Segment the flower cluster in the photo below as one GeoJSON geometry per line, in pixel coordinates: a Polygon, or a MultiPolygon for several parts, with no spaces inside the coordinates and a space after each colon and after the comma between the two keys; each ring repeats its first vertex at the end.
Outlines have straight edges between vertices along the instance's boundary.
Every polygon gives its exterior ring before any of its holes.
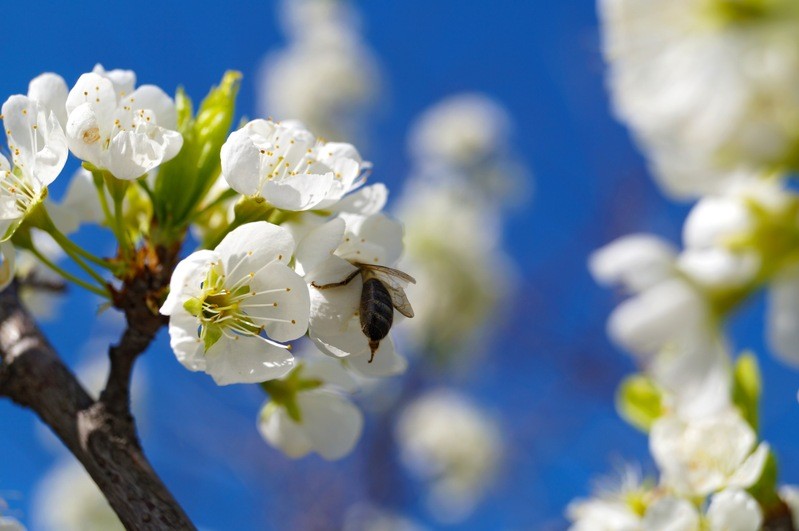
{"type": "Polygon", "coordinates": [[[361,138],[364,118],[377,96],[380,80],[378,61],[370,48],[361,40],[357,13],[348,0],[283,0],[280,13],[283,30],[289,39],[287,46],[267,55],[262,66],[260,80],[260,107],[263,114],[299,119],[317,133],[327,137],[352,140],[361,138]]]}
{"type": "Polygon", "coordinates": [[[407,362],[395,352],[390,332],[400,315],[414,316],[404,288],[415,279],[395,268],[403,249],[403,227],[382,212],[388,193],[383,185],[364,186],[369,165],[352,144],[322,141],[298,121],[254,120],[231,132],[240,74],[228,72],[194,112],[191,100],[180,90],[174,99],[153,84],[136,87],[136,74],[127,70],[105,70],[100,64],[69,88],[61,77],[47,73],[31,81],[27,96],[11,96],[2,107],[11,161],[0,155],[0,250],[3,256],[0,279],[3,288],[15,279],[36,284],[33,261],[126,311],[122,301],[137,277],[171,276],[145,296],[144,305],[169,317],[170,344],[179,362],[189,370],[207,372],[217,384],[257,383],[271,396],[258,424],[266,440],[295,457],[313,450],[332,460],[350,452],[361,432],[362,414],[335,388],[334,373],[315,373],[312,363],[296,363],[289,343],[307,335],[339,370],[369,376],[392,376],[404,371],[407,362]],[[78,245],[68,237],[90,222],[111,229],[118,246],[116,257],[99,257],[78,245]],[[60,203],[48,198],[48,186],[60,175],[70,151],[83,162],[60,203]],[[179,254],[188,232],[198,236],[199,248],[181,260],[179,254]],[[61,257],[71,259],[83,274],[77,275],[57,264],[61,257]]]}
{"type": "Polygon", "coordinates": [[[751,354],[731,356],[734,335],[727,325],[731,314],[755,294],[767,289],[766,339],[773,354],[792,366],[799,364],[797,294],[799,290],[799,197],[790,184],[790,171],[795,169],[799,119],[797,43],[799,12],[793,2],[736,0],[668,1],[600,0],[611,90],[619,116],[630,125],[643,146],[663,187],[672,195],[697,199],[683,224],[682,249],[654,235],[638,234],[621,237],[593,254],[588,265],[597,282],[621,287],[627,296],[610,315],[607,332],[616,343],[634,354],[641,372],[626,379],[619,388],[617,406],[625,419],[649,435],[650,449],[659,470],[659,478],[646,482],[628,482],[591,500],[574,503],[568,511],[576,529],[729,529],[752,530],[771,525],[792,509],[794,522],[799,521],[793,487],[778,487],[775,452],[759,438],[758,411],[762,386],[756,358],[751,354]]]}
{"type": "Polygon", "coordinates": [[[792,0],[658,0],[650,2],[635,0],[600,0],[598,4],[602,21],[611,92],[618,116],[631,127],[650,158],[656,175],[667,192],[678,197],[692,197],[718,191],[736,171],[796,169],[799,140],[799,99],[796,88],[799,84],[799,55],[796,51],[799,40],[799,8],[792,0]]]}

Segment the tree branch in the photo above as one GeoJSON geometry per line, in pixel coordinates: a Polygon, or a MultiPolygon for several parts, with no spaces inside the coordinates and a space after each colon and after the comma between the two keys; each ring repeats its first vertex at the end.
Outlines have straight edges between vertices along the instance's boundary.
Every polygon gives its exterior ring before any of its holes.
{"type": "Polygon", "coordinates": [[[145,530],[166,529],[196,529],[152,468],[141,450],[133,419],[129,412],[128,384],[133,361],[147,346],[155,333],[146,341],[130,336],[142,333],[126,331],[119,346],[112,349],[112,369],[107,390],[103,393],[104,399],[97,401],[92,399],[49,344],[32,318],[19,302],[16,286],[12,285],[0,294],[0,395],[8,397],[19,405],[32,409],[55,433],[82,464],[101,490],[127,529],[145,530]],[[128,341],[135,343],[135,348],[126,346],[128,341]]]}

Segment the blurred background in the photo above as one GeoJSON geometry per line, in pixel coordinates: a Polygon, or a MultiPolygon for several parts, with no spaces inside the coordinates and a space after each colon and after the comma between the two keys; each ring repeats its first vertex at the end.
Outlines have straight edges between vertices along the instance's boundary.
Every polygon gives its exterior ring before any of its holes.
{"type": "MultiPolygon", "coordinates": [[[[612,472],[626,461],[641,462],[651,472],[646,437],[618,419],[613,407],[615,387],[633,368],[631,360],[607,341],[604,323],[616,297],[592,282],[585,267],[589,252],[623,234],[647,230],[677,242],[687,208],[659,195],[625,129],[613,119],[604,87],[601,45],[593,1],[556,2],[362,1],[327,9],[307,9],[308,2],[137,2],[134,6],[87,0],[79,5],[32,3],[15,11],[15,22],[6,25],[0,94],[25,93],[28,81],[43,71],[57,71],[70,84],[96,64],[135,70],[139,84],[152,83],[171,93],[180,85],[198,102],[229,68],[244,73],[237,113],[243,117],[300,118],[332,140],[351,140],[374,166],[372,182],[385,182],[390,190],[389,209],[407,224],[408,254],[404,269],[429,283],[411,296],[418,318],[398,328],[400,351],[412,361],[407,376],[379,382],[356,397],[366,414],[365,433],[351,455],[331,464],[314,455],[295,462],[264,443],[254,426],[265,395],[255,386],[216,387],[207,375],[185,371],[171,354],[165,329],[138,365],[136,408],[146,455],[198,526],[207,529],[563,529],[563,512],[570,499],[588,494],[595,476],[612,472]]],[[[82,488],[66,454],[31,413],[0,400],[0,492],[9,513],[32,529],[45,529],[75,516],[82,488]]],[[[98,300],[74,289],[60,303],[37,301],[52,312],[43,327],[62,355],[88,385],[101,374],[104,351],[123,326],[118,315],[98,312],[98,300]]],[[[762,414],[763,436],[778,450],[785,482],[799,481],[798,374],[760,355],[766,386],[762,414]]],[[[734,321],[734,346],[762,352],[762,301],[755,301],[734,321]]],[[[82,231],[77,238],[85,246],[103,250],[107,236],[99,229],[82,231]]],[[[58,179],[50,191],[60,198],[69,179],[58,179]]]]}

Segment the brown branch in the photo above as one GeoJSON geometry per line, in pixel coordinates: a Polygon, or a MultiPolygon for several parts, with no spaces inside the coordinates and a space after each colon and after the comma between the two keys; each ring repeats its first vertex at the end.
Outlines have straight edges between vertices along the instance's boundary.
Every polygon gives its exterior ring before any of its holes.
{"type": "Polygon", "coordinates": [[[137,324],[128,328],[119,345],[111,349],[112,368],[107,388],[98,402],[92,399],[48,343],[32,318],[19,302],[16,286],[12,285],[0,295],[0,395],[6,396],[18,404],[31,409],[48,425],[82,464],[101,490],[127,529],[195,529],[192,523],[152,468],[141,450],[133,419],[129,412],[129,379],[134,360],[149,344],[158,328],[143,336],[143,330],[151,331],[157,316],[148,321],[144,329],[137,324]]]}

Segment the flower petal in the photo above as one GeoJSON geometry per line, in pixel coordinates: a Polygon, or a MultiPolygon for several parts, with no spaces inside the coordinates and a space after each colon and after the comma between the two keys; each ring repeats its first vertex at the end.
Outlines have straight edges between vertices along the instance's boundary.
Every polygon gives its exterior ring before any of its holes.
{"type": "Polygon", "coordinates": [[[260,270],[251,280],[249,297],[241,302],[241,309],[253,318],[258,325],[263,325],[267,335],[271,339],[282,342],[293,340],[303,336],[308,328],[310,309],[310,295],[305,281],[293,270],[281,262],[273,262],[260,270]]]}
{"type": "Polygon", "coordinates": [[[228,233],[215,249],[223,261],[225,273],[228,277],[228,282],[235,283],[244,276],[254,273],[266,265],[274,261],[281,262],[287,264],[290,260],[295,248],[295,243],[292,236],[286,229],[264,221],[259,221],[245,224],[228,233]]]}
{"type": "Polygon", "coordinates": [[[40,103],[25,96],[17,95],[10,97],[2,106],[3,119],[14,164],[30,179],[36,179],[45,186],[51,183],[60,173],[66,161],[68,152],[65,134],[54,113],[46,108],[40,103]]]}
{"type": "Polygon", "coordinates": [[[381,378],[399,375],[406,371],[408,364],[407,360],[396,352],[394,344],[390,335],[381,341],[372,361],[370,364],[371,352],[364,352],[348,356],[345,361],[349,367],[362,376],[377,378],[381,378]]]}
{"type": "Polygon", "coordinates": [[[261,189],[262,195],[274,206],[281,209],[291,211],[299,211],[308,210],[318,206],[327,196],[333,185],[334,178],[332,173],[321,174],[311,174],[300,173],[278,180],[267,180],[261,189]]]}
{"type": "Polygon", "coordinates": [[[213,262],[219,260],[218,254],[209,250],[199,250],[179,262],[174,271],[170,280],[170,291],[164,303],[160,309],[160,313],[164,315],[172,315],[177,309],[182,308],[185,301],[193,297],[201,296],[201,284],[205,280],[207,273],[213,262]]]}
{"type": "Polygon", "coordinates": [[[69,90],[62,76],[53,73],[43,73],[32,80],[29,84],[27,96],[32,99],[40,102],[46,108],[54,112],[63,129],[66,125],[67,120],[66,101],[69,90]]]}
{"type": "Polygon", "coordinates": [[[352,450],[359,438],[363,427],[363,416],[359,409],[343,396],[324,390],[314,390],[298,394],[297,400],[302,414],[302,423],[315,451],[328,460],[334,460],[343,457],[352,450]]]}
{"type": "Polygon", "coordinates": [[[177,131],[177,113],[175,104],[172,98],[167,95],[162,89],[154,85],[142,85],[129,95],[123,99],[133,111],[140,110],[147,110],[152,111],[155,115],[158,126],[174,131],[177,131]]]}
{"type": "Polygon", "coordinates": [[[257,337],[238,335],[233,335],[234,339],[223,337],[219,340],[205,353],[206,363],[206,371],[218,385],[225,385],[237,383],[258,383],[282,377],[292,370],[294,366],[294,359],[288,349],[277,347],[257,337]]]}
{"type": "Polygon", "coordinates": [[[90,108],[97,118],[97,122],[102,125],[101,136],[107,136],[113,123],[113,116],[117,106],[117,95],[112,82],[104,77],[95,73],[87,73],[80,76],[74,87],[69,92],[66,102],[66,110],[70,121],[73,111],[83,104],[88,104],[90,108]]]}
{"type": "Polygon", "coordinates": [[[755,499],[744,490],[736,489],[727,489],[712,496],[707,512],[707,517],[710,531],[754,531],[760,529],[763,521],[763,516],[759,505],[755,499]]]}
{"type": "Polygon", "coordinates": [[[295,458],[303,457],[312,451],[312,444],[302,425],[293,422],[289,417],[284,408],[272,402],[268,402],[263,406],[258,419],[258,429],[264,439],[290,457],[295,458]]]}
{"type": "Polygon", "coordinates": [[[344,239],[345,223],[343,219],[337,217],[310,232],[301,240],[297,246],[296,258],[297,270],[299,274],[304,275],[313,270],[323,262],[329,258],[344,239]]]}

